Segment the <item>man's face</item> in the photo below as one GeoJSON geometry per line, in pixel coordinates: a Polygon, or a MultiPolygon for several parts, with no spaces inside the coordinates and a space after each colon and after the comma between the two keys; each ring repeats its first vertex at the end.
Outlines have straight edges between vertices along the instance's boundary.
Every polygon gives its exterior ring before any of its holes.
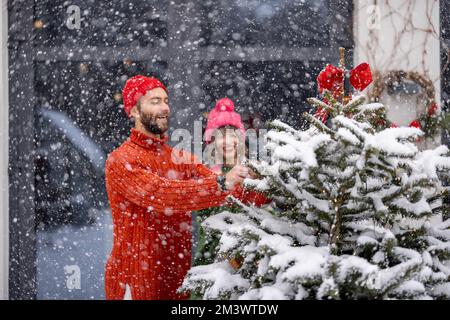
{"type": "Polygon", "coordinates": [[[161,88],[155,88],[155,89],[148,91],[140,100],[136,107],[136,111],[132,113],[136,119],[136,121],[140,121],[146,130],[154,134],[162,134],[168,130],[170,109],[168,103],[168,98],[167,94],[165,90],[161,88]]]}

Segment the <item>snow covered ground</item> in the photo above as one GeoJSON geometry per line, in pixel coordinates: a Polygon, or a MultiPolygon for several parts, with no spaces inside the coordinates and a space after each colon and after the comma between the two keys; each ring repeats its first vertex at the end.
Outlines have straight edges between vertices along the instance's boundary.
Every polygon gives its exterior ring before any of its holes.
{"type": "Polygon", "coordinates": [[[104,299],[104,267],[112,246],[112,219],[109,211],[104,211],[99,217],[95,224],[80,226],[66,225],[50,231],[37,230],[37,299],[104,299]]]}

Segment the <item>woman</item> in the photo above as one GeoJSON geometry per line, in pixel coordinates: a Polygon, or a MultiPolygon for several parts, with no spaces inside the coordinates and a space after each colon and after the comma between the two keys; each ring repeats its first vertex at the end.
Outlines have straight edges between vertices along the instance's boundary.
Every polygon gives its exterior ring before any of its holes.
{"type": "MultiPolygon", "coordinates": [[[[208,144],[206,152],[208,154],[206,164],[210,169],[219,174],[225,174],[237,164],[242,163],[245,157],[245,129],[239,114],[234,111],[234,105],[233,101],[227,98],[223,98],[217,101],[214,109],[210,112],[205,133],[205,139],[208,144]]],[[[221,232],[203,228],[201,224],[204,220],[215,214],[222,212],[226,210],[232,212],[236,210],[228,203],[224,203],[223,206],[207,209],[197,212],[196,216],[197,226],[200,228],[199,232],[197,248],[194,257],[193,266],[202,265],[213,263],[216,255],[219,243],[221,232]]],[[[233,192],[233,195],[245,204],[252,204],[256,206],[260,206],[271,201],[261,194],[250,190],[245,190],[241,187],[237,187],[233,192]]]]}

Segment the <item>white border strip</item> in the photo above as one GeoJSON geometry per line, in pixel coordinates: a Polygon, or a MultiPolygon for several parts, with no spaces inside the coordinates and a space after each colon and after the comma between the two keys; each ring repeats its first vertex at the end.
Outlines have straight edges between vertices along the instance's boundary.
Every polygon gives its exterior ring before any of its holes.
{"type": "Polygon", "coordinates": [[[9,154],[8,133],[9,129],[8,122],[9,107],[8,100],[8,49],[7,45],[8,29],[8,21],[7,0],[0,0],[0,151],[0,240],[0,300],[8,299],[8,277],[9,245],[9,203],[8,186],[9,182],[8,175],[8,160],[9,154]]]}

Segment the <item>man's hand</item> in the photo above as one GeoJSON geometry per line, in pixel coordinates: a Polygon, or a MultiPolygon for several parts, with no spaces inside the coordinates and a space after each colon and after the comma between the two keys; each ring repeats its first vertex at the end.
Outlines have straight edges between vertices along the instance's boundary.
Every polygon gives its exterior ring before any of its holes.
{"type": "Polygon", "coordinates": [[[242,184],[243,180],[248,177],[249,171],[250,170],[246,167],[241,165],[235,165],[225,177],[225,185],[227,190],[232,190],[236,184],[242,184]]]}

